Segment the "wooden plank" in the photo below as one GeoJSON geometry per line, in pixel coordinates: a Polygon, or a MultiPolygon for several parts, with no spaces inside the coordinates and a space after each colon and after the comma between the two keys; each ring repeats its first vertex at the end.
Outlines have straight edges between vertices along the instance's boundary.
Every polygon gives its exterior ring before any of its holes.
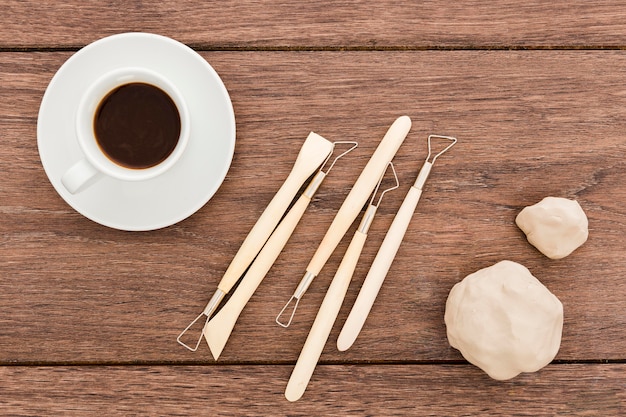
{"type": "Polygon", "coordinates": [[[62,415],[66,416],[94,414],[119,415],[185,415],[208,414],[218,416],[246,415],[251,416],[283,415],[298,416],[310,415],[341,416],[383,415],[388,416],[429,415],[552,416],[556,415],[579,416],[595,415],[610,416],[623,415],[626,410],[626,366],[622,364],[606,365],[553,365],[535,374],[524,375],[507,382],[494,381],[469,366],[404,365],[400,366],[357,366],[335,365],[318,367],[309,387],[302,399],[294,404],[284,399],[283,392],[290,370],[290,366],[275,366],[89,367],[0,367],[0,385],[3,393],[0,402],[6,415],[62,415]]]}
{"type": "Polygon", "coordinates": [[[381,0],[360,2],[348,1],[226,1],[209,3],[185,0],[126,2],[106,1],[85,3],[80,1],[56,2],[6,0],[1,2],[0,33],[0,48],[79,47],[106,35],[130,31],[146,31],[167,35],[189,44],[210,48],[271,47],[344,47],[375,48],[398,47],[430,48],[451,47],[455,48],[530,47],[613,47],[626,45],[626,30],[624,23],[626,5],[625,1],[550,1],[531,0],[523,2],[507,0],[494,3],[474,0],[453,1],[433,0],[416,3],[381,0]]]}
{"type": "Polygon", "coordinates": [[[207,348],[193,355],[175,343],[176,336],[204,306],[243,239],[286,176],[304,138],[311,129],[332,140],[359,140],[360,148],[334,168],[280,258],[243,313],[221,359],[232,363],[295,361],[328,284],[348,243],[345,238],[305,297],[291,329],[277,328],[274,318],[295,287],[340,204],[391,122],[403,113],[415,120],[412,131],[395,159],[402,187],[385,197],[331,338],[334,342],[382,238],[426,154],[426,134],[435,133],[458,135],[460,143],[436,164],[420,205],[365,329],[353,349],[342,355],[329,343],[322,357],[322,361],[425,361],[462,359],[447,343],[443,315],[448,290],[467,274],[506,258],[523,263],[565,303],[563,342],[557,360],[623,360],[626,350],[625,213],[626,89],[626,56],[618,51],[470,52],[399,51],[393,52],[220,52],[202,53],[222,76],[233,98],[238,130],[236,154],[225,183],[210,203],[189,219],[167,229],[145,233],[125,233],[102,227],[73,212],[56,194],[41,169],[36,144],[36,120],[39,103],[49,79],[71,53],[0,53],[0,170],[3,174],[0,190],[0,363],[151,363],[212,360],[207,348]],[[520,209],[549,195],[578,199],[590,219],[590,241],[565,260],[550,261],[529,245],[513,221],[520,209]]]}

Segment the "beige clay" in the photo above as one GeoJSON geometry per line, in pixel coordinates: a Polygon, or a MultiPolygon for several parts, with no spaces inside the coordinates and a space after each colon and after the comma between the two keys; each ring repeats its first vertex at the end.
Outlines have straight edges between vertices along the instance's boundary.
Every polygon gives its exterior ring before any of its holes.
{"type": "Polygon", "coordinates": [[[546,197],[541,202],[525,208],[519,213],[516,219],[516,224],[526,235],[529,242],[550,259],[560,259],[567,256],[586,241],[588,236],[588,220],[578,201],[557,197],[546,197]]]}
{"type": "Polygon", "coordinates": [[[480,270],[467,276],[453,287],[449,294],[446,305],[445,318],[449,343],[461,352],[464,358],[484,371],[491,377],[498,380],[510,379],[522,372],[534,372],[544,367],[554,359],[560,347],[563,322],[563,308],[561,302],[522,265],[511,261],[502,261],[494,265],[480,270]]]}

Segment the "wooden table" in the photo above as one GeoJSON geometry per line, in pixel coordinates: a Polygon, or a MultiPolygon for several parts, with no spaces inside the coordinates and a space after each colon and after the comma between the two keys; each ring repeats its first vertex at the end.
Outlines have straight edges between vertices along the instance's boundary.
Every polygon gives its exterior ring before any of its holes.
{"type": "Polygon", "coordinates": [[[455,2],[329,1],[280,2],[230,1],[211,3],[184,0],[151,2],[1,1],[0,64],[0,415],[434,415],[617,416],[626,414],[626,64],[626,2],[596,1],[455,2]],[[169,36],[194,48],[217,70],[229,91],[236,115],[237,139],[234,160],[223,185],[209,203],[187,220],[152,232],[124,232],[101,226],[73,211],[53,189],[40,163],[36,134],[38,109],[47,84],[61,65],[80,48],[109,34],[139,30],[169,36]],[[554,362],[540,371],[499,383],[468,363],[447,342],[443,313],[448,290],[466,275],[506,258],[522,263],[564,303],[565,318],[561,348],[554,362]],[[302,142],[311,130],[331,140],[357,140],[360,147],[336,167],[318,193],[280,257],[243,312],[221,358],[215,363],[205,345],[193,354],[175,342],[178,334],[206,303],[242,241],[288,173],[302,142]],[[337,321],[305,396],[295,404],[284,400],[283,391],[315,315],[356,224],[350,230],[304,298],[292,327],[282,330],[273,319],[290,296],[339,206],[393,119],[406,113],[414,125],[394,160],[402,186],[385,197],[337,321]],[[348,352],[338,353],[334,343],[386,230],[426,155],[426,136],[433,133],[458,136],[460,142],[436,164],[405,239],[360,338],[348,352]],[[528,244],[513,220],[521,209],[547,196],[578,200],[589,218],[590,240],[564,260],[549,260],[528,244]]]}

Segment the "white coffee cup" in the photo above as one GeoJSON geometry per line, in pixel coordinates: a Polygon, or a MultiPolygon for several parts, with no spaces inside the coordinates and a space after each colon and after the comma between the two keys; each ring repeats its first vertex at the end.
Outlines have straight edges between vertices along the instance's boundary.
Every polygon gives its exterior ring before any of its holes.
{"type": "Polygon", "coordinates": [[[190,118],[188,108],[182,95],[176,87],[166,78],[150,69],[138,67],[128,67],[114,70],[105,74],[97,79],[86,91],[79,102],[75,119],[76,136],[84,157],[78,161],[63,174],[61,181],[65,188],[73,195],[89,187],[104,175],[123,181],[143,181],[159,176],[175,165],[182,155],[189,140],[190,132],[190,118]],[[141,83],[154,86],[166,93],[176,106],[180,120],[180,133],[175,147],[167,158],[153,166],[145,168],[130,168],[115,162],[107,156],[98,143],[95,132],[94,123],[98,109],[102,101],[113,91],[125,85],[134,83],[141,83]]]}

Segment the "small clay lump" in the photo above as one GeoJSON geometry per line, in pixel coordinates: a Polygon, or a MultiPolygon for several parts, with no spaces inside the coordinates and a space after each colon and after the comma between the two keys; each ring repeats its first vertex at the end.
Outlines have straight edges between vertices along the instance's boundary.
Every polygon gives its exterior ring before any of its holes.
{"type": "Polygon", "coordinates": [[[515,219],[517,225],[526,235],[529,242],[550,259],[560,259],[566,257],[585,242],[588,237],[588,220],[583,210],[577,201],[559,197],[547,197],[538,203],[524,208],[515,219]]]}

